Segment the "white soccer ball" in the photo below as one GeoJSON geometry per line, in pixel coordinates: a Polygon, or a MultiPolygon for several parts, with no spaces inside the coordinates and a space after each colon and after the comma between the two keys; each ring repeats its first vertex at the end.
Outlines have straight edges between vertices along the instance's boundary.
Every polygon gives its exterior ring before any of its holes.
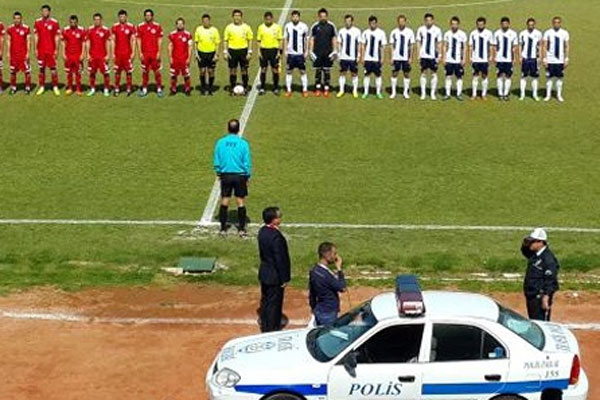
{"type": "Polygon", "coordinates": [[[234,94],[239,96],[244,94],[245,92],[245,90],[244,86],[240,85],[238,85],[234,87],[233,92],[234,94]]]}

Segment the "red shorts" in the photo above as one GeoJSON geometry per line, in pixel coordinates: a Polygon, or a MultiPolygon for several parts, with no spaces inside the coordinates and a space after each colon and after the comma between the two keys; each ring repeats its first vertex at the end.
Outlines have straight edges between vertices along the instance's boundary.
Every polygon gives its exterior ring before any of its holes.
{"type": "Polygon", "coordinates": [[[91,59],[88,63],[88,70],[91,74],[95,74],[99,72],[103,74],[107,74],[110,72],[109,67],[107,63],[104,59],[91,59]]]}
{"type": "Polygon", "coordinates": [[[75,58],[67,58],[65,61],[65,72],[70,73],[76,73],[81,71],[82,69],[82,62],[81,62],[79,57],[75,58]]]}
{"type": "Polygon", "coordinates": [[[129,73],[133,72],[133,64],[130,57],[118,56],[116,56],[114,60],[114,70],[117,72],[123,72],[129,73]]]}
{"type": "Polygon", "coordinates": [[[50,69],[56,68],[56,59],[53,53],[38,53],[38,66],[43,69],[44,68],[52,68],[50,69]]]}
{"type": "Polygon", "coordinates": [[[172,76],[183,75],[184,77],[188,77],[190,75],[188,63],[184,60],[172,60],[170,68],[170,73],[172,76]]]}
{"type": "Polygon", "coordinates": [[[145,71],[157,71],[161,69],[161,64],[159,60],[154,56],[148,56],[144,55],[142,58],[141,62],[142,70],[145,71]]]}
{"type": "Polygon", "coordinates": [[[13,73],[21,72],[28,73],[31,71],[30,65],[28,60],[22,59],[11,59],[10,62],[10,72],[13,73]]]}

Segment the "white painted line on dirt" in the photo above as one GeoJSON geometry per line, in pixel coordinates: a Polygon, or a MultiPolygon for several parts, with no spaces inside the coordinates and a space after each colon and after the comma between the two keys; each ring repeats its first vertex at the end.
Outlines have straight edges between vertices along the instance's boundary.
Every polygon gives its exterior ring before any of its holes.
{"type": "MultiPolygon", "coordinates": [[[[206,205],[200,220],[197,225],[200,227],[205,227],[209,225],[213,218],[220,196],[220,181],[216,177],[206,205]]],[[[243,137],[245,128],[256,102],[258,94],[256,87],[260,80],[260,69],[256,75],[251,89],[240,118],[240,130],[239,135],[243,137]]],[[[284,24],[292,4],[294,0],[286,0],[278,20],[279,26],[284,24]]]]}
{"type": "MultiPolygon", "coordinates": [[[[96,317],[60,312],[27,311],[9,310],[0,310],[0,316],[7,319],[28,320],[36,320],[66,322],[97,324],[136,325],[234,325],[257,326],[257,320],[250,318],[163,318],[121,317],[96,317]]],[[[577,330],[600,331],[600,323],[591,322],[587,323],[567,323],[563,323],[571,330],[577,330]]],[[[307,326],[309,320],[297,319],[288,320],[288,326],[307,326]]]]}
{"type": "MultiPolygon", "coordinates": [[[[534,226],[490,225],[456,225],[422,224],[356,224],[334,223],[285,223],[284,228],[340,229],[365,230],[414,230],[437,231],[490,231],[513,232],[533,230],[534,226]]],[[[0,219],[0,225],[33,225],[37,224],[44,225],[123,225],[176,226],[197,226],[199,221],[185,220],[131,220],[89,219],[0,219]]],[[[576,233],[587,233],[596,234],[600,233],[600,228],[572,227],[546,227],[546,231],[576,233]]],[[[217,222],[210,221],[201,225],[207,227],[220,226],[217,222]]],[[[250,223],[249,227],[260,227],[262,224],[250,223]]]]}
{"type": "MultiPolygon", "coordinates": [[[[404,6],[400,5],[391,7],[351,8],[353,7],[328,7],[329,10],[354,11],[377,11],[423,9],[446,8],[466,7],[488,5],[514,2],[516,0],[485,0],[479,1],[445,4],[431,4],[411,6],[404,6]]],[[[202,4],[159,3],[155,6],[182,8],[222,9],[233,9],[237,8],[249,10],[281,10],[286,8],[271,7],[267,5],[255,5],[251,6],[247,5],[224,5],[202,4]]],[[[125,4],[147,6],[147,2],[134,1],[128,0],[99,0],[105,3],[125,4]]],[[[305,8],[296,8],[299,10],[312,10],[316,12],[317,8],[305,8]]]]}

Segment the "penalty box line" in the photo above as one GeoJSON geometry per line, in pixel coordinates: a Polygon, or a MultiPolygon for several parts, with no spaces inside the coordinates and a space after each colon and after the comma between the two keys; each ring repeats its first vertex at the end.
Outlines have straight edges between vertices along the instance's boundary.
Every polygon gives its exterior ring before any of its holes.
{"type": "MultiPolygon", "coordinates": [[[[199,222],[196,223],[200,227],[205,227],[209,225],[212,220],[217,207],[220,195],[220,183],[218,178],[216,178],[212,187],[209,197],[202,215],[199,222]]],[[[246,102],[240,118],[240,130],[239,135],[243,137],[246,126],[256,103],[258,94],[256,87],[260,80],[260,69],[257,73],[250,90],[249,96],[246,102]]],[[[294,0],[286,0],[278,21],[279,25],[283,25],[285,23],[288,14],[294,0]]]]}

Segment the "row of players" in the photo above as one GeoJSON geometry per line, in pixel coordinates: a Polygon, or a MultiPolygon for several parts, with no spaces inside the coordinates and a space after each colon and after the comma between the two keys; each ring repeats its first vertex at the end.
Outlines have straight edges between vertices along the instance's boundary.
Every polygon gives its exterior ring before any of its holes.
{"type": "MultiPolygon", "coordinates": [[[[459,17],[451,17],[449,30],[445,33],[434,24],[434,16],[428,13],[424,17],[424,24],[415,33],[407,24],[407,18],[401,14],[397,19],[398,26],[387,36],[379,26],[376,16],[369,17],[369,27],[364,32],[357,28],[351,15],[346,15],[344,27],[338,31],[328,19],[327,9],[320,9],[317,20],[310,29],[300,18],[300,12],[293,11],[290,20],[283,29],[273,21],[273,13],[265,12],[263,24],[259,26],[256,39],[260,50],[260,94],[265,93],[267,68],[272,68],[275,93],[279,86],[280,55],[287,56],[286,95],[292,94],[292,73],[296,69],[300,70],[303,95],[308,96],[308,79],[306,75],[306,59],[311,57],[316,73],[314,94],[330,96],[330,71],[335,60],[340,60],[339,97],[344,96],[347,73],[352,76],[352,94],[358,98],[358,64],[364,64],[364,98],[368,97],[371,75],[375,76],[377,97],[382,98],[382,66],[388,57],[393,67],[391,82],[392,98],[396,96],[398,76],[403,73],[403,96],[409,98],[411,62],[418,55],[421,71],[421,98],[426,99],[428,71],[431,78],[430,87],[431,98],[436,99],[438,63],[444,63],[446,75],[446,100],[450,97],[453,75],[456,79],[457,98],[462,99],[464,66],[470,62],[473,68],[473,98],[477,97],[480,77],[483,99],[487,96],[489,64],[495,62],[497,70],[497,85],[500,99],[508,100],[514,63],[521,63],[521,100],[525,95],[527,77],[531,78],[533,97],[537,100],[539,65],[543,62],[548,77],[546,100],[550,99],[554,77],[556,79],[557,97],[562,102],[562,79],[569,60],[569,33],[561,27],[561,17],[552,18],[552,27],[543,34],[536,28],[534,18],[527,19],[527,28],[518,34],[510,28],[510,19],[504,16],[496,33],[489,30],[483,17],[477,19],[476,28],[468,35],[460,29],[459,17]]],[[[30,82],[29,51],[34,48],[40,69],[38,95],[45,91],[45,70],[50,68],[54,93],[59,95],[56,67],[60,40],[67,74],[67,93],[81,93],[81,69],[86,58],[90,75],[90,95],[95,94],[95,77],[99,71],[104,77],[104,95],[110,95],[109,58],[113,59],[115,74],[114,94],[119,95],[121,74],[127,75],[127,93],[131,95],[133,65],[136,49],[140,57],[143,73],[140,96],[148,95],[149,72],[154,71],[159,96],[163,95],[160,59],[163,33],[160,24],[154,21],[154,12],[149,9],[144,12],[144,22],[136,26],[128,22],[127,11],[118,11],[118,22],[110,29],[104,27],[101,14],[94,14],[94,24],[88,29],[80,28],[77,16],[71,16],[67,27],[61,30],[57,21],[50,16],[51,7],[44,5],[34,27],[32,44],[29,28],[23,22],[20,12],[14,12],[14,21],[6,31],[10,56],[11,93],[16,92],[16,72],[25,72],[25,89],[29,92],[30,82]]],[[[202,92],[212,94],[215,68],[221,48],[230,68],[230,86],[232,90],[236,85],[238,66],[241,72],[244,89],[248,87],[248,67],[252,54],[254,35],[252,29],[243,22],[243,12],[234,9],[231,23],[225,28],[222,47],[219,31],[211,24],[210,15],[204,15],[194,35],[185,30],[185,21],[180,17],[176,22],[176,28],[169,36],[171,91],[175,93],[178,74],[184,77],[185,93],[189,95],[191,89],[189,66],[194,48],[201,74],[202,92]]],[[[0,22],[0,39],[5,32],[0,22]]]]}

